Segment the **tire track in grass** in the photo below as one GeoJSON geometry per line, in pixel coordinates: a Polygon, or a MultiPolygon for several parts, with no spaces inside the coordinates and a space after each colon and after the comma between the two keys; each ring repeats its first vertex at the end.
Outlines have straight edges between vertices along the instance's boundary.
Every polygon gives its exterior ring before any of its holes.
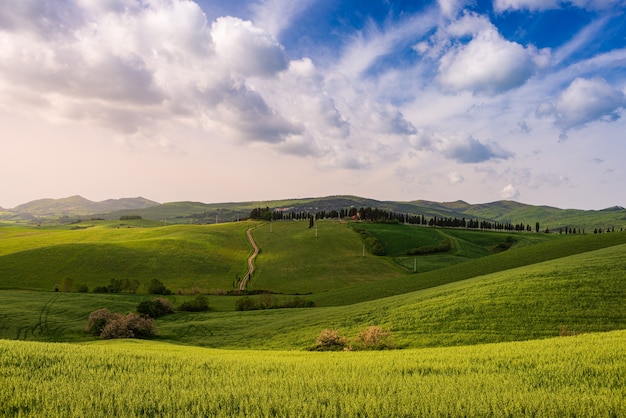
{"type": "Polygon", "coordinates": [[[246,229],[246,235],[249,242],[252,246],[254,250],[252,255],[247,259],[248,267],[248,271],[241,281],[239,286],[239,290],[241,291],[245,290],[247,283],[251,276],[254,271],[254,261],[258,254],[260,250],[252,237],[251,232],[255,227],[246,229]]]}

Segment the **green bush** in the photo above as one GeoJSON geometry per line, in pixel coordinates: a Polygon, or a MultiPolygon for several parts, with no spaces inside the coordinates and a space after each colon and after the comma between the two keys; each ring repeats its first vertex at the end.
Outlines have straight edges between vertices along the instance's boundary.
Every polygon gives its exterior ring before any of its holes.
{"type": "Polygon", "coordinates": [[[377,256],[382,256],[386,255],[386,250],[384,246],[373,234],[368,231],[364,229],[358,228],[354,228],[355,232],[359,233],[364,244],[368,251],[377,256]]]}
{"type": "Polygon", "coordinates": [[[164,295],[168,295],[173,294],[171,290],[165,287],[165,286],[160,280],[156,279],[152,279],[149,284],[148,289],[148,293],[153,294],[164,295]]]}
{"type": "Polygon", "coordinates": [[[164,315],[169,314],[174,312],[174,308],[172,304],[168,299],[162,298],[155,298],[157,299],[148,300],[140,302],[137,307],[137,312],[142,315],[150,317],[155,319],[164,315]]]}
{"type": "Polygon", "coordinates": [[[246,296],[241,298],[240,298],[235,302],[235,306],[237,311],[242,311],[255,310],[259,309],[259,305],[256,302],[256,301],[246,296]]]}
{"type": "Polygon", "coordinates": [[[208,298],[203,295],[198,295],[192,299],[181,304],[179,308],[180,311],[196,312],[209,311],[209,305],[208,298]]]}

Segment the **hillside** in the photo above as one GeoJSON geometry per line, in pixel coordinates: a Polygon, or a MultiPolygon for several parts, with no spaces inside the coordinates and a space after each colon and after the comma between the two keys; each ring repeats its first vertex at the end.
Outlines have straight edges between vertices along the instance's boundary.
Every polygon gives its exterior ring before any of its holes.
{"type": "Polygon", "coordinates": [[[555,232],[566,227],[575,228],[579,231],[592,232],[596,228],[604,230],[611,228],[619,230],[626,226],[626,209],[619,207],[610,208],[598,211],[590,210],[562,209],[545,206],[535,206],[509,201],[502,201],[474,205],[463,202],[438,203],[421,200],[407,202],[381,201],[353,196],[328,196],[330,197],[266,201],[218,203],[206,204],[198,202],[172,202],[140,210],[131,210],[109,214],[109,219],[114,219],[122,214],[136,214],[149,219],[167,219],[173,222],[202,222],[206,223],[225,222],[246,218],[254,208],[265,208],[286,213],[293,212],[302,212],[314,214],[320,212],[353,208],[375,208],[399,214],[422,215],[426,217],[478,219],[496,222],[530,225],[533,229],[538,221],[543,232],[547,228],[555,232]]]}
{"type": "Polygon", "coordinates": [[[374,208],[389,212],[434,218],[480,219],[485,221],[528,225],[533,229],[538,222],[542,231],[548,229],[554,232],[563,231],[567,228],[579,231],[592,232],[596,229],[605,230],[610,229],[621,230],[626,224],[626,209],[617,206],[598,211],[592,210],[563,209],[546,206],[536,206],[510,201],[502,201],[480,204],[470,204],[464,201],[446,202],[435,202],[424,200],[417,200],[405,202],[395,201],[384,201],[348,195],[265,201],[232,202],[214,203],[190,202],[170,202],[161,204],[142,198],[120,199],[111,199],[100,202],[93,202],[78,196],[61,199],[42,199],[22,204],[11,210],[0,210],[0,219],[37,222],[47,221],[51,222],[62,217],[70,218],[71,221],[91,216],[111,220],[130,215],[172,223],[220,223],[246,219],[254,208],[266,208],[283,213],[300,212],[313,214],[351,208],[374,208]]]}
{"type": "MultiPolygon", "coordinates": [[[[237,297],[215,296],[210,299],[216,311],[204,313],[177,313],[157,320],[160,339],[192,345],[224,348],[251,349],[303,349],[309,347],[322,328],[338,329],[345,336],[351,336],[364,327],[375,324],[391,328],[396,342],[402,348],[467,345],[489,342],[516,341],[558,336],[563,325],[572,331],[585,333],[626,329],[626,289],[623,285],[626,244],[614,246],[522,267],[476,276],[464,280],[427,287],[421,290],[344,306],[240,312],[232,310],[237,297]],[[221,303],[230,303],[230,311],[218,310],[221,303]]],[[[125,295],[37,292],[0,290],[3,306],[0,324],[0,338],[21,338],[49,341],[83,341],[91,339],[82,332],[88,313],[103,306],[117,312],[130,312],[145,295],[125,295]]],[[[353,289],[343,289],[346,299],[353,289]]],[[[489,263],[489,258],[481,258],[477,262],[489,263]]],[[[420,276],[412,276],[411,280],[418,281],[420,276]]]]}
{"type": "Polygon", "coordinates": [[[71,197],[56,199],[41,199],[22,204],[12,209],[15,213],[35,216],[39,217],[64,216],[73,216],[90,215],[122,210],[129,210],[144,209],[150,207],[159,205],[160,204],[141,197],[133,198],[110,199],[99,202],[94,202],[79,196],[73,196],[71,197]]]}

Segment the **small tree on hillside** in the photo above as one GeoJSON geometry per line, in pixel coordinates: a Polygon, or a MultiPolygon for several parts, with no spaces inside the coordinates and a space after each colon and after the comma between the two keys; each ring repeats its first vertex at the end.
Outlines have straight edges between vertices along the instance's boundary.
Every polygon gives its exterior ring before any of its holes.
{"type": "Polygon", "coordinates": [[[165,286],[160,280],[156,279],[152,279],[149,284],[148,289],[148,293],[153,294],[164,295],[168,295],[173,294],[171,290],[165,287],[165,286]]]}

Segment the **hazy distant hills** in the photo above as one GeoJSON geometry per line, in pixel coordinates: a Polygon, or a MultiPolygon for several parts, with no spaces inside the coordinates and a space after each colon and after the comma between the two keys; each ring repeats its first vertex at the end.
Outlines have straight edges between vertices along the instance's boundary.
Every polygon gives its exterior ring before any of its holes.
{"type": "Polygon", "coordinates": [[[111,199],[100,202],[93,202],[80,196],[76,196],[60,199],[40,199],[20,205],[10,210],[0,210],[0,219],[38,221],[63,217],[76,218],[94,216],[112,220],[127,215],[136,215],[145,219],[160,220],[175,223],[206,223],[227,222],[247,218],[251,210],[258,207],[291,212],[315,212],[338,210],[354,207],[358,209],[367,207],[376,208],[390,212],[415,215],[422,215],[428,218],[435,217],[477,219],[498,222],[530,225],[534,229],[536,221],[540,223],[542,230],[567,227],[581,229],[590,232],[595,228],[611,228],[620,229],[626,226],[626,209],[617,206],[598,211],[594,210],[563,209],[547,206],[535,206],[512,201],[499,201],[481,204],[470,204],[464,201],[442,202],[419,200],[406,202],[382,201],[355,196],[343,195],[314,198],[305,198],[284,200],[214,203],[209,204],[198,202],[171,202],[161,204],[141,197],[133,198],[111,199]]]}
{"type": "Polygon", "coordinates": [[[13,212],[40,217],[63,216],[80,216],[124,210],[145,209],[160,204],[141,197],[133,198],[110,199],[100,202],[94,202],[79,196],[73,196],[71,197],[56,199],[42,199],[29,202],[18,206],[12,209],[13,212]]]}

